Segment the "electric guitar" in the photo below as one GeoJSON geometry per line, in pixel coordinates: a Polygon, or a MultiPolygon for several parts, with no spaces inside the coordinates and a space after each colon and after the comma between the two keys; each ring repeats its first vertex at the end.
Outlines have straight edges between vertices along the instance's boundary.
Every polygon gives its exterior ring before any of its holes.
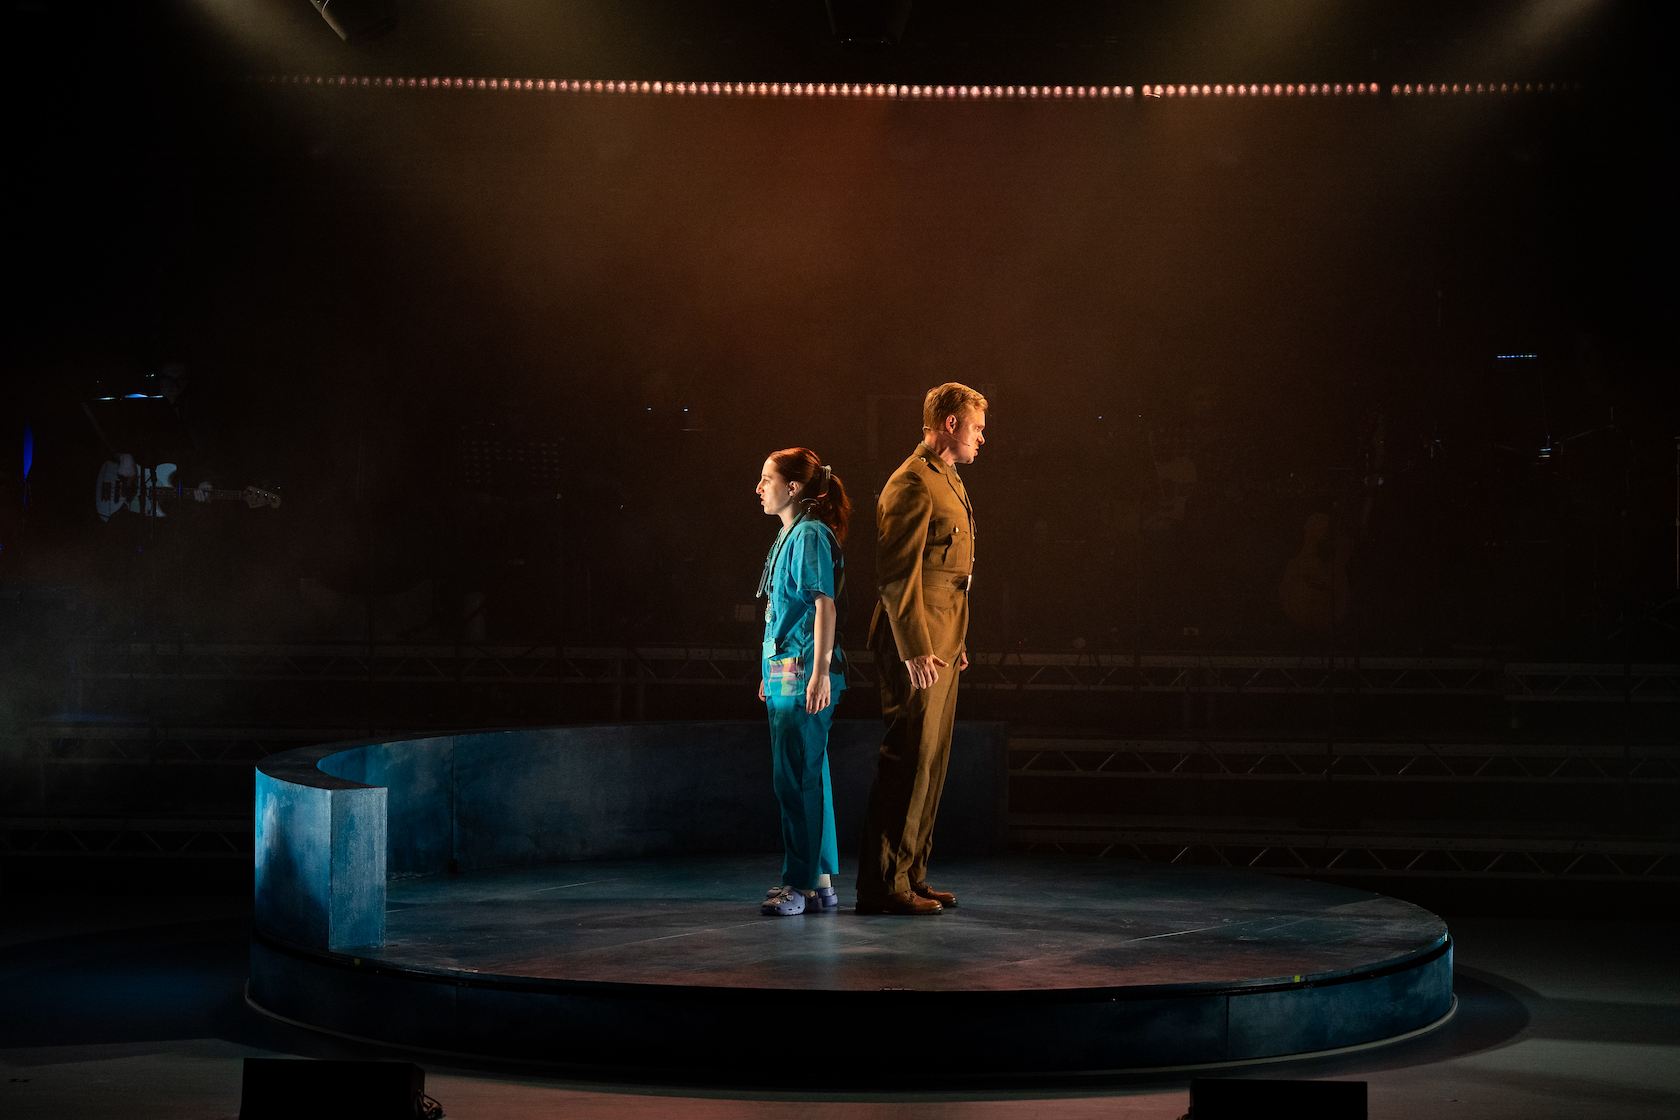
{"type": "MultiPolygon", "coordinates": [[[[122,509],[149,517],[165,517],[161,500],[165,495],[176,496],[176,464],[160,463],[154,468],[136,466],[134,474],[123,476],[117,461],[108,461],[100,467],[96,483],[96,509],[103,522],[122,509]]],[[[199,500],[242,500],[252,509],[264,506],[279,508],[282,498],[277,492],[248,485],[244,490],[206,488],[183,491],[178,495],[183,498],[190,495],[199,500]]]]}

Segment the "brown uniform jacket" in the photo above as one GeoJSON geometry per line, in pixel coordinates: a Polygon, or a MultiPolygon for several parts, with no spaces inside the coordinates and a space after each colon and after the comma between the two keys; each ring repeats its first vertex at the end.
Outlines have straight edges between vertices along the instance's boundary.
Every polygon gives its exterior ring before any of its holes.
{"type": "Polygon", "coordinates": [[[876,649],[883,620],[888,624],[901,661],[933,653],[953,665],[965,647],[969,611],[968,592],[974,561],[974,521],[971,504],[957,472],[924,443],[892,474],[880,496],[877,511],[877,572],[879,599],[871,622],[870,643],[876,649]]]}

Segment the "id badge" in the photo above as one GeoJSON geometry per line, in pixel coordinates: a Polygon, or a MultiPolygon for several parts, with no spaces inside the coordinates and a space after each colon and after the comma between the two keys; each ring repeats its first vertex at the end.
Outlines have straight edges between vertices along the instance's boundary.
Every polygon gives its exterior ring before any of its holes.
{"type": "Polygon", "coordinates": [[[802,670],[799,658],[795,657],[769,658],[766,685],[766,696],[794,697],[803,695],[802,670]]]}

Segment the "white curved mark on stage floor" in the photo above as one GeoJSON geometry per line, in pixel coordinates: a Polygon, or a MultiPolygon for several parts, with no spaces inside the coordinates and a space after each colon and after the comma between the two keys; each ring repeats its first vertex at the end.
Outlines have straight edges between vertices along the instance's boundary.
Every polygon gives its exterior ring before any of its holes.
{"type": "Polygon", "coordinates": [[[623,877],[616,877],[607,879],[565,884],[550,887],[538,888],[530,893],[538,893],[587,885],[595,885],[601,883],[620,881],[623,877]]]}
{"type": "MultiPolygon", "coordinates": [[[[699,934],[714,933],[719,931],[715,928],[707,928],[650,938],[642,939],[620,943],[620,947],[627,945],[644,944],[664,940],[694,936],[699,934]]],[[[757,922],[745,922],[722,928],[740,928],[744,926],[757,925],[757,922]]]]}
{"type": "Polygon", "coordinates": [[[1122,943],[1129,943],[1171,937],[1223,927],[1226,923],[1222,922],[1217,924],[1197,928],[1127,939],[1122,943]]]}

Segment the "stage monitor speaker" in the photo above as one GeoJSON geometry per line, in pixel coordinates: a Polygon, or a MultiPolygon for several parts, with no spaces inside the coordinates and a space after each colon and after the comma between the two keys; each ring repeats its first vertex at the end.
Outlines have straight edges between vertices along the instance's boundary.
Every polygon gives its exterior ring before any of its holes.
{"type": "Polygon", "coordinates": [[[315,1120],[434,1120],[443,1114],[424,1092],[424,1070],[410,1062],[348,1061],[246,1058],[245,1062],[239,1120],[293,1120],[302,1116],[315,1120]]]}
{"type": "Polygon", "coordinates": [[[311,3],[342,40],[347,41],[370,38],[391,31],[397,24],[395,0],[311,0],[311,3]]]}
{"type": "Polygon", "coordinates": [[[1189,1117],[1193,1120],[1361,1120],[1367,1120],[1367,1083],[1363,1081],[1192,1078],[1189,1117]]]}

